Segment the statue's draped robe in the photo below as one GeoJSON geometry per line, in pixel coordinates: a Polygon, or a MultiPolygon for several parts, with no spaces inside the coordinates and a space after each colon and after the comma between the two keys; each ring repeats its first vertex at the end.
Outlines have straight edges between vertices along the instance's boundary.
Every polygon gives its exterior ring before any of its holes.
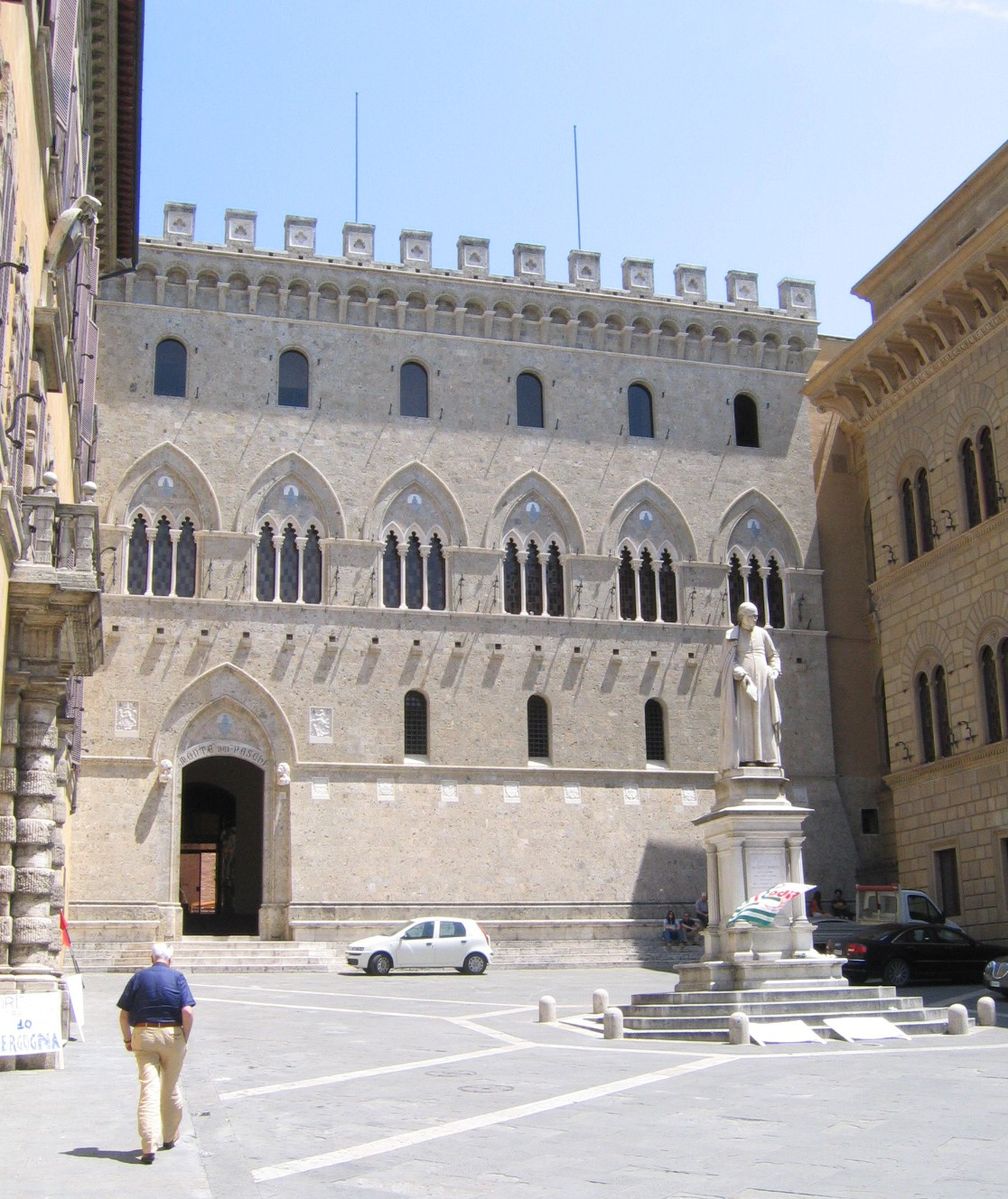
{"type": "Polygon", "coordinates": [[[780,660],[771,638],[765,629],[757,627],[748,633],[737,625],[726,632],[721,670],[721,712],[720,769],[734,769],[744,762],[755,762],[777,766],[781,764],[779,739],[781,716],[773,671],[780,672],[780,660]],[[741,666],[752,680],[756,689],[755,701],[746,693],[743,681],[734,679],[735,666],[741,666]]]}

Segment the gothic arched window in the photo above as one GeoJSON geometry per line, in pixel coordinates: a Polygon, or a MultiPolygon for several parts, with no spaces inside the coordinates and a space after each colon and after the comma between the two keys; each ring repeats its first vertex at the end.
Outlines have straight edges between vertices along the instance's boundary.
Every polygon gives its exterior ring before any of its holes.
{"type": "Polygon", "coordinates": [[[769,626],[782,629],[785,625],[785,610],[783,584],[779,566],[775,557],[771,556],[769,560],[768,569],[765,581],[767,598],[767,609],[769,617],[769,626]]]}
{"type": "Polygon", "coordinates": [[[676,579],[669,550],[662,551],[658,580],[661,618],[663,622],[672,623],[678,621],[676,586],[676,579]]]}
{"type": "Polygon", "coordinates": [[[185,518],[182,522],[176,550],[176,562],[175,595],[179,597],[193,597],[195,593],[196,575],[196,543],[193,524],[189,518],[185,518]]]}
{"type": "Polygon", "coordinates": [[[503,566],[503,599],[505,612],[518,615],[521,611],[521,565],[519,561],[517,547],[514,541],[509,539],[505,552],[503,566]]]}
{"type": "Polygon", "coordinates": [[[279,588],[281,602],[297,602],[299,590],[299,558],[296,534],[292,525],[288,524],[284,527],[280,549],[280,583],[279,588]]]}
{"type": "Polygon", "coordinates": [[[164,596],[193,597],[196,587],[196,543],[192,520],[186,516],[179,526],[174,526],[170,515],[161,515],[155,523],[153,537],[149,532],[147,520],[138,513],[134,519],[128,546],[126,583],[128,594],[164,596]]]}
{"type": "Polygon", "coordinates": [[[900,496],[906,554],[908,562],[915,560],[919,555],[916,519],[913,490],[909,479],[904,479],[900,486],[900,496]]]}
{"type": "Polygon", "coordinates": [[[403,364],[400,370],[400,416],[427,418],[428,414],[428,377],[426,369],[418,363],[410,361],[403,364]]]}
{"type": "Polygon", "coordinates": [[[650,698],[645,705],[645,740],[646,760],[665,762],[666,758],[664,719],[664,710],[660,701],[650,698]]]}
{"type": "Polygon", "coordinates": [[[916,679],[916,690],[922,754],[924,762],[931,762],[935,760],[934,724],[932,708],[930,683],[926,672],[920,672],[916,679]]]}
{"type": "Polygon", "coordinates": [[[985,514],[988,519],[999,512],[998,484],[991,431],[986,425],[977,434],[977,449],[979,464],[981,491],[984,502],[985,514]]]}
{"type": "Polygon", "coordinates": [[[161,516],[157,522],[155,535],[152,547],[153,557],[151,576],[151,594],[159,596],[171,595],[174,552],[171,535],[170,522],[166,516],[161,516]]]}
{"type": "Polygon", "coordinates": [[[529,541],[527,545],[527,555],[525,563],[525,611],[531,615],[541,615],[543,611],[543,595],[541,561],[538,547],[534,541],[529,541]]]}
{"type": "Polygon", "coordinates": [[[143,516],[137,515],[134,520],[128,547],[127,574],[127,590],[129,594],[142,595],[147,593],[148,578],[149,544],[147,533],[147,524],[143,516]]]}
{"type": "Polygon", "coordinates": [[[302,553],[302,599],[304,603],[319,604],[322,599],[322,556],[319,536],[316,528],[312,525],[308,531],[302,553]]]}
{"type": "Polygon", "coordinates": [[[518,375],[516,382],[517,425],[523,427],[543,428],[544,423],[543,394],[542,384],[538,377],[528,372],[524,372],[518,375]]]}
{"type": "Polygon", "coordinates": [[[401,604],[401,584],[400,563],[398,549],[398,541],[393,531],[389,531],[386,537],[383,558],[382,580],[383,584],[383,605],[388,608],[399,608],[401,604]]]}
{"type": "Polygon", "coordinates": [[[734,410],[735,444],[740,447],[758,448],[760,444],[757,408],[755,401],[750,395],[740,394],[734,398],[734,410]]]}
{"type": "Polygon", "coordinates": [[[641,563],[638,574],[640,601],[640,615],[642,620],[650,622],[656,621],[658,616],[658,602],[655,573],[652,556],[645,547],[641,552],[641,563]]]}
{"type": "Polygon", "coordinates": [[[980,665],[985,717],[986,733],[988,743],[994,743],[1003,739],[1003,728],[1001,712],[1001,697],[999,693],[997,664],[993,649],[988,645],[984,645],[980,655],[980,665]]]}
{"type": "Polygon", "coordinates": [[[618,582],[620,613],[621,618],[625,620],[636,620],[637,612],[635,573],[633,569],[630,550],[625,546],[621,553],[618,571],[618,582]]]}
{"type": "Polygon", "coordinates": [[[176,339],[166,338],[159,342],[155,351],[154,378],[154,394],[159,396],[176,397],[186,397],[187,351],[184,345],[176,339]]]}
{"type": "Polygon", "coordinates": [[[630,436],[654,438],[652,396],[647,387],[636,383],[630,385],[628,389],[628,430],[630,436]]]}
{"type": "Polygon", "coordinates": [[[935,715],[938,737],[938,748],[942,757],[949,757],[952,753],[952,733],[948,701],[946,675],[944,668],[940,665],[935,668],[933,675],[933,691],[935,706],[935,715]]]}
{"type": "Polygon", "coordinates": [[[256,599],[262,601],[273,601],[276,596],[276,551],[274,545],[273,529],[268,521],[262,525],[257,545],[256,566],[256,599]]]}
{"type": "Polygon", "coordinates": [[[443,611],[446,607],[446,567],[441,542],[436,534],[431,537],[429,554],[426,562],[427,606],[431,611],[443,611]]]}
{"type": "Polygon", "coordinates": [[[748,596],[749,601],[757,607],[757,620],[758,624],[765,626],[766,622],[766,604],[759,560],[754,554],[749,559],[748,596]]]}
{"type": "Polygon", "coordinates": [[[565,608],[563,566],[560,560],[560,554],[558,546],[554,542],[549,545],[546,563],[546,608],[548,616],[563,616],[565,608]]]}
{"type": "Polygon", "coordinates": [[[928,477],[926,468],[922,467],[917,472],[915,479],[915,488],[919,520],[920,543],[923,554],[929,552],[934,548],[934,527],[932,519],[929,489],[928,477]]]}
{"type": "Polygon", "coordinates": [[[281,353],[279,360],[277,401],[279,406],[305,408],[309,407],[309,367],[307,358],[297,350],[288,350],[281,353]]]}
{"type": "Polygon", "coordinates": [[[426,698],[420,691],[410,690],[404,697],[404,752],[406,756],[428,756],[428,707],[426,698]]]}
{"type": "Polygon", "coordinates": [[[527,709],[528,759],[548,759],[550,755],[549,744],[549,721],[548,708],[545,700],[541,696],[533,695],[528,698],[527,709]]]}
{"type": "Polygon", "coordinates": [[[960,447],[960,459],[966,505],[966,511],[968,527],[972,528],[979,524],[982,519],[981,502],[976,460],[972,441],[967,438],[960,447]]]}
{"type": "Polygon", "coordinates": [[[405,575],[405,603],[407,608],[414,609],[419,609],[423,607],[423,564],[421,556],[419,537],[413,532],[407,539],[404,565],[405,575]]]}
{"type": "Polygon", "coordinates": [[[730,568],[728,574],[728,591],[730,614],[730,619],[734,622],[739,605],[746,600],[745,581],[743,577],[739,558],[733,554],[730,559],[730,568]]]}

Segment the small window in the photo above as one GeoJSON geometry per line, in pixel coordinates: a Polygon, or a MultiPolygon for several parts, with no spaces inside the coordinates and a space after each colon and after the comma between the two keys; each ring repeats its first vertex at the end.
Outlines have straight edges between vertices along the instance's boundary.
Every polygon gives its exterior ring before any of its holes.
{"type": "Polygon", "coordinates": [[[877,808],[861,808],[861,833],[867,835],[875,835],[879,834],[879,813],[877,808]]]}
{"type": "Polygon", "coordinates": [[[428,417],[428,375],[424,367],[417,362],[407,362],[402,365],[400,372],[400,416],[424,418],[428,417]]]}
{"type": "Polygon", "coordinates": [[[407,756],[426,756],[428,752],[428,712],[426,699],[419,691],[408,691],[404,698],[404,751],[407,756]]]}
{"type": "Polygon", "coordinates": [[[179,340],[168,338],[158,343],[155,353],[154,386],[154,394],[159,396],[182,397],[186,395],[187,352],[185,347],[179,340]]]}
{"type": "Polygon", "coordinates": [[[543,391],[541,382],[535,375],[523,371],[516,380],[517,424],[522,427],[542,428],[544,424],[543,391]]]}
{"type": "Polygon", "coordinates": [[[650,762],[662,762],[666,761],[664,718],[664,712],[661,702],[655,699],[649,699],[645,705],[645,738],[646,760],[650,762]]]}
{"type": "Polygon", "coordinates": [[[628,427],[630,436],[654,438],[652,398],[650,391],[641,384],[632,384],[628,389],[628,427]]]}
{"type": "Polygon", "coordinates": [[[529,697],[527,705],[528,743],[528,759],[549,759],[549,749],[548,707],[545,700],[540,696],[533,695],[529,697]]]}
{"type": "Polygon", "coordinates": [[[735,443],[739,447],[758,448],[760,444],[757,409],[755,401],[751,396],[744,394],[738,394],[734,400],[735,443]]]}
{"type": "Polygon", "coordinates": [[[278,406],[305,408],[309,407],[309,371],[308,362],[304,355],[294,350],[289,350],[280,354],[278,376],[278,406]]]}

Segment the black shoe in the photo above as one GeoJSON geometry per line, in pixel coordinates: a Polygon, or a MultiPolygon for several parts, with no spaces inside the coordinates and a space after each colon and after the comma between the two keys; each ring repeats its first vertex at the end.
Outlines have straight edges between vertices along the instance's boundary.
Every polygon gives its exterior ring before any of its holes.
{"type": "Polygon", "coordinates": [[[164,1142],[160,1149],[165,1150],[170,1150],[175,1147],[176,1141],[174,1140],[164,1142]]]}
{"type": "Polygon", "coordinates": [[[155,1153],[145,1153],[140,1155],[140,1164],[150,1165],[155,1163],[155,1153]]]}

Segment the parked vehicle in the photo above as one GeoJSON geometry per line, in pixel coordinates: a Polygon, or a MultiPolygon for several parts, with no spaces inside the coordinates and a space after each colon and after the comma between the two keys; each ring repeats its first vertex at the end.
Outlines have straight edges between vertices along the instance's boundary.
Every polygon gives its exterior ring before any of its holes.
{"type": "Polygon", "coordinates": [[[460,972],[475,975],[482,974],[492,960],[491,942],[474,920],[438,916],[419,918],[391,935],[376,935],[354,942],[347,950],[347,963],[371,974],[386,975],[393,969],[412,968],[454,968],[460,972]]]}
{"type": "Polygon", "coordinates": [[[855,889],[856,899],[852,920],[828,915],[813,917],[813,944],[818,949],[831,952],[833,942],[851,935],[852,927],[860,928],[864,926],[871,928],[893,923],[921,922],[958,929],[958,925],[946,918],[943,912],[925,892],[919,890],[902,888],[895,884],[858,884],[855,889]]]}
{"type": "Polygon", "coordinates": [[[1003,954],[1008,955],[1008,948],[974,940],[957,928],[921,922],[883,924],[877,927],[853,926],[847,936],[835,937],[832,951],[835,956],[845,958],[843,973],[851,982],[862,983],[871,978],[881,978],[884,983],[901,987],[913,981],[954,980],[979,983],[984,974],[985,963],[1003,954]]]}
{"type": "Polygon", "coordinates": [[[990,989],[1008,995],[1008,957],[999,957],[988,962],[984,970],[983,977],[985,985],[990,989]]]}

